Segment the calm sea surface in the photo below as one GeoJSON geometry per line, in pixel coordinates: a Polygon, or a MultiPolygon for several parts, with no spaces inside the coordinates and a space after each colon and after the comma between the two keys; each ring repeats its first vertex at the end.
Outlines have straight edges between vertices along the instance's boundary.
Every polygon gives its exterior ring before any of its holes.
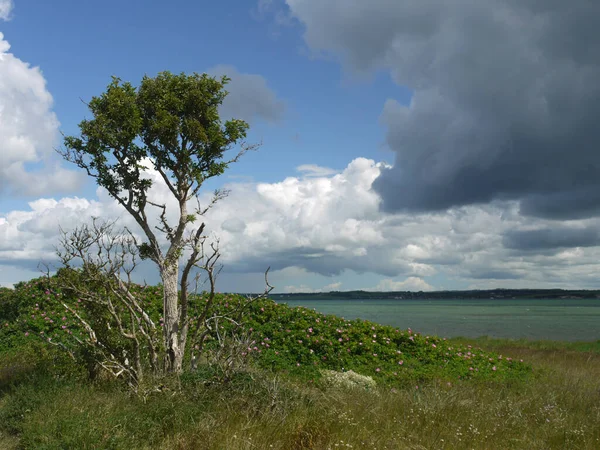
{"type": "Polygon", "coordinates": [[[328,314],[333,314],[349,319],[360,318],[405,329],[409,327],[418,332],[437,335],[441,337],[454,337],[458,336],[473,337],[486,336],[502,338],[523,338],[535,340],[590,341],[600,340],[600,299],[578,300],[571,299],[527,300],[488,300],[484,299],[428,300],[329,300],[295,299],[284,302],[291,306],[304,306],[328,314]]]}

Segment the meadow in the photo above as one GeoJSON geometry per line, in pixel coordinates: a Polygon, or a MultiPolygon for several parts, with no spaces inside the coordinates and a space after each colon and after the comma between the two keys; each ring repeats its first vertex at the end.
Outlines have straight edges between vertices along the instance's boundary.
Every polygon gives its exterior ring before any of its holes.
{"type": "MultiPolygon", "coordinates": [[[[41,280],[32,280],[13,291],[1,290],[2,330],[0,334],[0,448],[227,449],[338,449],[460,449],[465,448],[600,449],[600,342],[590,343],[460,338],[447,339],[358,319],[349,320],[300,307],[290,307],[266,299],[252,304],[242,334],[232,345],[236,364],[224,366],[209,353],[197,370],[174,377],[146,381],[136,394],[120,383],[100,378],[90,382],[85,371],[56,346],[48,345],[48,337],[77,332],[75,323],[55,308],[41,280]],[[350,371],[372,378],[377,386],[357,386],[328,383],[323,370],[346,374],[350,371]]],[[[225,311],[242,299],[231,295],[219,295],[217,307],[225,311]]],[[[156,298],[159,287],[145,289],[149,302],[156,298]]]]}

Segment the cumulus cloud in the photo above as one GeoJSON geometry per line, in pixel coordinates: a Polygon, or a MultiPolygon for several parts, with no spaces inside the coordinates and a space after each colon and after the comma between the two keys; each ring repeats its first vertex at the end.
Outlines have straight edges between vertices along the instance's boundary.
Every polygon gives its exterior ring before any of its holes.
{"type": "Polygon", "coordinates": [[[509,199],[521,201],[521,212],[534,216],[559,219],[592,217],[600,214],[600,179],[597,175],[600,164],[600,128],[595,124],[600,112],[600,35],[596,31],[600,23],[600,3],[587,1],[484,0],[473,3],[460,0],[391,1],[387,0],[287,0],[290,11],[305,27],[304,41],[316,52],[327,52],[339,57],[350,70],[363,73],[379,69],[388,69],[397,84],[409,87],[414,93],[409,106],[389,99],[380,118],[388,128],[387,142],[396,155],[394,168],[383,171],[373,186],[382,196],[384,210],[424,212],[509,199]]]}
{"type": "MultiPolygon", "coordinates": [[[[372,160],[357,158],[339,173],[318,177],[289,177],[276,183],[230,183],[231,195],[210,211],[206,218],[208,231],[219,237],[226,272],[224,279],[238,290],[244,290],[243,286],[234,282],[234,277],[260,284],[262,271],[271,266],[272,280],[279,290],[290,292],[330,291],[346,287],[337,283],[360,275],[384,277],[382,282],[369,289],[386,290],[430,290],[438,286],[432,280],[444,279],[474,287],[600,287],[597,274],[600,270],[600,247],[593,245],[594,231],[600,229],[600,219],[575,220],[558,229],[551,220],[522,217],[515,201],[457,208],[442,213],[432,212],[417,214],[381,214],[379,210],[380,198],[371,187],[385,166],[372,160]]],[[[137,229],[132,219],[99,187],[96,200],[66,197],[59,200],[45,198],[30,202],[26,211],[13,211],[0,217],[0,267],[17,266],[33,270],[40,259],[52,259],[59,235],[59,225],[66,229],[74,228],[84,218],[98,216],[107,219],[118,219],[118,225],[137,229]]],[[[167,188],[153,169],[150,161],[145,161],[145,176],[155,181],[149,196],[155,203],[167,203],[167,217],[172,221],[177,209],[167,188]]],[[[150,221],[156,221],[160,211],[150,209],[150,221]]],[[[205,205],[210,199],[208,194],[200,199],[205,205]]],[[[0,278],[1,283],[19,280],[0,278]]]]}
{"type": "Polygon", "coordinates": [[[268,85],[266,79],[260,75],[240,73],[235,67],[228,65],[219,65],[208,70],[209,74],[217,76],[226,75],[231,79],[226,88],[229,93],[224,102],[221,109],[221,115],[225,118],[236,118],[245,120],[249,122],[253,122],[258,119],[273,123],[282,119],[285,111],[285,104],[268,85]]]}
{"type": "Polygon", "coordinates": [[[14,5],[13,0],[0,0],[0,20],[6,20],[4,21],[10,20],[11,13],[14,7],[14,5]]]}
{"type": "Polygon", "coordinates": [[[59,122],[52,110],[52,97],[46,87],[46,82],[39,68],[31,66],[9,53],[10,46],[1,32],[0,35],[0,192],[7,192],[13,195],[38,195],[72,191],[78,187],[81,177],[75,172],[63,169],[57,163],[50,163],[48,157],[54,153],[53,149],[57,142],[59,122]],[[44,169],[34,172],[27,169],[27,164],[44,163],[44,169]]]}

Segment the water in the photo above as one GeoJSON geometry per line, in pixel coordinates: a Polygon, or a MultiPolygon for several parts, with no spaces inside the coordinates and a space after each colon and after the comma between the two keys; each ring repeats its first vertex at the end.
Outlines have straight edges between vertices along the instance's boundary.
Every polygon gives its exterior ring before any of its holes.
{"type": "Polygon", "coordinates": [[[469,337],[489,336],[489,337],[538,340],[585,341],[600,341],[600,299],[581,300],[577,299],[491,300],[483,299],[429,300],[329,300],[293,299],[285,302],[291,306],[304,306],[328,314],[333,314],[349,319],[360,318],[405,329],[409,327],[418,332],[446,337],[464,336],[469,337]]]}

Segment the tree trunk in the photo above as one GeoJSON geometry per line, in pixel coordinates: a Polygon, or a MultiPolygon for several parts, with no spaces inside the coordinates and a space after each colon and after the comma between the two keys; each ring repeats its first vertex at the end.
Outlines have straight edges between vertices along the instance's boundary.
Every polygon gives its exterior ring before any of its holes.
{"type": "Polygon", "coordinates": [[[184,350],[181,346],[179,340],[179,322],[178,287],[178,260],[166,262],[161,269],[161,276],[164,288],[163,306],[164,316],[164,335],[166,355],[165,367],[166,373],[179,373],[182,369],[184,350]]]}

